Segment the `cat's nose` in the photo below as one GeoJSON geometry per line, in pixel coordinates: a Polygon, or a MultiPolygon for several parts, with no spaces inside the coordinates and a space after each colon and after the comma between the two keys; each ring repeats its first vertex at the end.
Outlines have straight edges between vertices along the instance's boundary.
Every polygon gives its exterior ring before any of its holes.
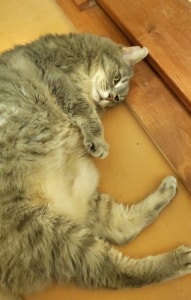
{"type": "Polygon", "coordinates": [[[113,101],[114,97],[110,92],[107,98],[108,101],[113,101]]]}

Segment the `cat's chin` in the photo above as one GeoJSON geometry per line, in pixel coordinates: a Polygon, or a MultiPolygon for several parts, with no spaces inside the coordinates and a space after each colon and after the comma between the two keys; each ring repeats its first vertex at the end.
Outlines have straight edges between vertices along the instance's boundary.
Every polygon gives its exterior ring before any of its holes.
{"type": "Polygon", "coordinates": [[[100,95],[97,94],[96,97],[93,97],[93,100],[96,105],[104,108],[105,107],[111,106],[111,104],[112,102],[106,99],[102,99],[100,96],[100,95]]]}
{"type": "Polygon", "coordinates": [[[104,99],[101,99],[98,104],[98,105],[102,107],[106,107],[110,106],[111,103],[112,102],[104,99]]]}
{"type": "Polygon", "coordinates": [[[93,101],[97,104],[96,105],[103,107],[105,107],[109,105],[111,101],[110,101],[106,99],[104,99],[103,95],[100,94],[98,90],[94,85],[93,88],[92,93],[92,97],[93,101]]]}

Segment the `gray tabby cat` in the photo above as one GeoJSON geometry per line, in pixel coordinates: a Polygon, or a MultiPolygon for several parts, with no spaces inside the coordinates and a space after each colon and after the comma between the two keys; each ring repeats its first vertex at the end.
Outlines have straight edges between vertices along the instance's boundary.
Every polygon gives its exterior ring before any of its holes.
{"type": "Polygon", "coordinates": [[[176,194],[176,179],[168,176],[153,194],[139,203],[130,207],[116,203],[109,195],[97,193],[98,174],[90,155],[103,158],[108,154],[108,146],[105,141],[99,114],[105,107],[113,107],[124,99],[128,91],[133,65],[145,57],[148,52],[146,48],[134,47],[124,48],[105,38],[82,34],[70,34],[68,35],[48,35],[32,43],[4,53],[0,56],[0,300],[17,299],[23,295],[40,289],[52,282],[63,283],[71,281],[79,285],[91,287],[116,289],[141,286],[163,281],[184,275],[191,272],[191,249],[183,246],[164,254],[137,259],[126,257],[109,245],[108,241],[120,244],[128,242],[152,222],[176,194]]]}

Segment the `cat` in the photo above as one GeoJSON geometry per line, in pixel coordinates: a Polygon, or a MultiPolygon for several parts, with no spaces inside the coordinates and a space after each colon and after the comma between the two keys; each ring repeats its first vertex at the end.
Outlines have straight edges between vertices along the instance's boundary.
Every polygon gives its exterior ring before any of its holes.
{"type": "Polygon", "coordinates": [[[90,287],[115,289],[141,286],[171,279],[191,272],[191,248],[182,246],[167,253],[140,259],[135,259],[124,256],[108,243],[123,244],[134,238],[157,217],[162,210],[169,204],[176,194],[177,182],[173,175],[165,178],[155,192],[139,203],[129,207],[115,202],[109,195],[98,193],[99,176],[91,157],[105,158],[108,153],[108,145],[105,140],[100,117],[105,109],[113,107],[124,100],[129,90],[129,82],[133,74],[134,65],[144,58],[148,53],[148,49],[137,46],[126,48],[106,38],[88,34],[78,34],[73,33],[66,35],[46,35],[28,44],[18,46],[1,54],[0,59],[0,300],[21,299],[22,295],[37,291],[53,282],[64,284],[70,281],[78,285],[90,287]]]}

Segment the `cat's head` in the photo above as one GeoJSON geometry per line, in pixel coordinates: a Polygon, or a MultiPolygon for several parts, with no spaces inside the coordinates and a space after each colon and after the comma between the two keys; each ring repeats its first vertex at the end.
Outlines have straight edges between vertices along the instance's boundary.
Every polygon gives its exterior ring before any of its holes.
{"type": "Polygon", "coordinates": [[[92,79],[92,97],[96,104],[102,107],[110,107],[114,106],[125,99],[129,89],[129,83],[130,79],[133,75],[133,69],[134,65],[144,58],[148,53],[148,49],[137,46],[129,47],[118,47],[115,46],[108,49],[101,54],[99,64],[97,64],[97,69],[92,79]]]}

